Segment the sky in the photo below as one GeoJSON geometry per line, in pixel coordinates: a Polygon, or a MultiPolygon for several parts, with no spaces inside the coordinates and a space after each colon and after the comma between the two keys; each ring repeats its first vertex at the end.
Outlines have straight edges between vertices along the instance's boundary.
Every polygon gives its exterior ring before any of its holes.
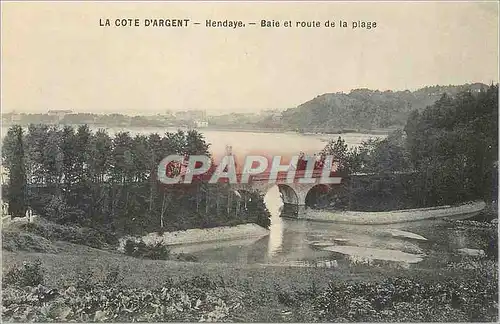
{"type": "Polygon", "coordinates": [[[136,114],[146,115],[181,110],[203,109],[208,112],[257,112],[264,109],[284,109],[294,107],[324,93],[345,92],[358,88],[385,90],[412,90],[431,85],[465,84],[475,82],[498,83],[498,2],[315,2],[204,3],[182,2],[160,3],[107,2],[2,2],[2,80],[2,112],[43,113],[53,109],[67,109],[77,112],[136,114]],[[283,21],[335,21],[336,28],[300,28],[292,27],[264,28],[260,26],[261,19],[283,21]],[[191,19],[187,28],[144,27],[144,19],[191,19]],[[205,26],[206,19],[219,20],[241,20],[247,24],[244,28],[210,28],[205,26]],[[116,18],[140,19],[140,27],[115,27],[116,18]],[[377,22],[373,29],[351,28],[353,21],[377,22]],[[111,27],[100,27],[106,18],[110,19],[111,27]],[[349,27],[339,28],[339,20],[347,22],[349,27]]]}

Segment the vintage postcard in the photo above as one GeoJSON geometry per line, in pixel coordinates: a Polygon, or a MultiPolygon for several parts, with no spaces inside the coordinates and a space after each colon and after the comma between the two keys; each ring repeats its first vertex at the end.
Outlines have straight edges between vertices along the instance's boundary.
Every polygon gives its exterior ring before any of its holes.
{"type": "Polygon", "coordinates": [[[288,2],[28,1],[1,1],[1,162],[2,247],[1,322],[498,322],[498,145],[499,5],[498,1],[439,2],[288,2]]]}

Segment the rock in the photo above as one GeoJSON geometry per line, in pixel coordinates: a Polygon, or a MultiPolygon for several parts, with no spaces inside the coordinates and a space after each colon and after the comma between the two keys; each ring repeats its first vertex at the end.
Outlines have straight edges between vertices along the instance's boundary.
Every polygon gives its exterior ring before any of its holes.
{"type": "Polygon", "coordinates": [[[389,229],[388,232],[394,237],[398,237],[407,238],[424,241],[426,241],[428,240],[424,237],[420,235],[410,232],[400,230],[396,229],[389,229]]]}
{"type": "Polygon", "coordinates": [[[330,246],[338,244],[345,244],[350,241],[348,239],[334,238],[329,242],[320,242],[316,241],[314,242],[310,242],[311,245],[315,247],[321,247],[330,246]]]}
{"type": "Polygon", "coordinates": [[[479,249],[472,249],[466,248],[457,249],[459,250],[457,251],[461,254],[472,256],[484,256],[485,254],[485,252],[483,250],[479,249]]]}
{"type": "Polygon", "coordinates": [[[314,246],[315,247],[322,247],[335,245],[334,243],[330,242],[314,242],[310,244],[314,246]]]}
{"type": "Polygon", "coordinates": [[[337,260],[328,260],[326,261],[320,261],[316,263],[317,268],[318,267],[331,268],[338,268],[338,264],[337,260]]]}
{"type": "Polygon", "coordinates": [[[363,247],[351,246],[330,246],[322,249],[322,250],[335,252],[343,254],[348,255],[354,259],[365,260],[381,260],[402,262],[413,263],[417,263],[423,260],[424,255],[419,255],[407,253],[400,251],[396,250],[380,249],[363,247]]]}
{"type": "Polygon", "coordinates": [[[490,221],[492,222],[490,223],[494,224],[498,224],[498,219],[496,218],[490,221]]]}

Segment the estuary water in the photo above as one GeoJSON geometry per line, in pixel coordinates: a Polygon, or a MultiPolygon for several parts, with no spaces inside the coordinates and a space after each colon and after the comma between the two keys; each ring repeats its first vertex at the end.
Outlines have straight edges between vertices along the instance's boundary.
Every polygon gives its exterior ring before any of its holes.
{"type": "Polygon", "coordinates": [[[488,238],[484,230],[465,227],[441,220],[429,220],[405,223],[382,225],[353,225],[308,221],[281,217],[283,204],[277,187],[272,187],[264,199],[272,217],[268,235],[259,239],[255,239],[176,246],[173,251],[193,254],[202,262],[240,263],[247,264],[257,263],[290,266],[339,267],[346,266],[356,263],[365,263],[406,268],[416,266],[432,268],[444,266],[450,261],[457,260],[458,249],[471,249],[484,250],[488,244],[488,238]]]}

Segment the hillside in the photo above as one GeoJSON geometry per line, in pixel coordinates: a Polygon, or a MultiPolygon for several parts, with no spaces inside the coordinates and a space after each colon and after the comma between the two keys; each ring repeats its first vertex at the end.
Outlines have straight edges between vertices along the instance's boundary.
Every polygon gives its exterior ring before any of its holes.
{"type": "Polygon", "coordinates": [[[459,92],[469,90],[475,92],[485,89],[487,85],[478,83],[455,86],[437,86],[427,87],[414,91],[386,91],[382,92],[377,90],[361,89],[353,90],[349,93],[329,93],[321,95],[296,107],[284,111],[281,123],[283,127],[290,130],[324,132],[335,132],[348,129],[353,130],[398,127],[404,126],[409,113],[414,109],[421,110],[432,104],[445,93],[453,95],[459,92]]]}

